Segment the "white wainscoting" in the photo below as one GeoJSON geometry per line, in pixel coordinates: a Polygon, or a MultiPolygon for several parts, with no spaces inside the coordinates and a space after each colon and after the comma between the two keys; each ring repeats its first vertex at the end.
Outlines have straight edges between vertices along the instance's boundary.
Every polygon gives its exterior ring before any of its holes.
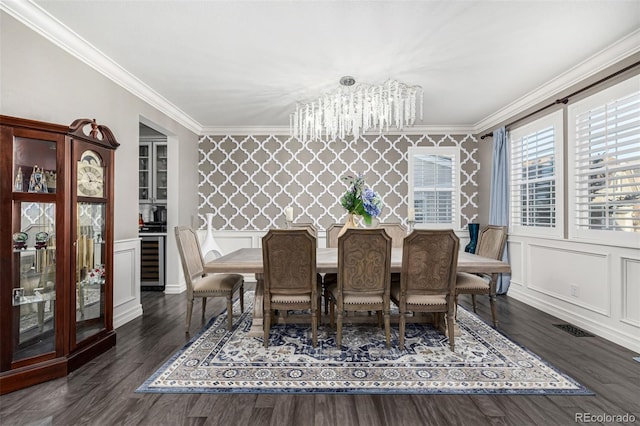
{"type": "Polygon", "coordinates": [[[570,323],[632,350],[640,352],[640,250],[600,245],[579,243],[562,240],[510,235],[508,243],[512,272],[510,296],[570,323]]]}
{"type": "Polygon", "coordinates": [[[143,314],[140,295],[140,238],[115,241],[114,246],[114,290],[113,288],[114,296],[114,328],[117,328],[137,317],[143,314]]]}

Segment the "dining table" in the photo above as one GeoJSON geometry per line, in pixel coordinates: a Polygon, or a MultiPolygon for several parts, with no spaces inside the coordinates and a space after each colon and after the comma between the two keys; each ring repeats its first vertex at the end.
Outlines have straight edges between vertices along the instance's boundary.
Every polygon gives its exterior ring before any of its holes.
{"type": "MultiPolygon", "coordinates": [[[[263,265],[262,248],[241,248],[206,263],[205,268],[206,273],[228,273],[255,274],[256,281],[252,319],[252,324],[247,335],[259,337],[263,335],[263,265]]],[[[457,271],[462,272],[489,274],[511,273],[510,265],[506,262],[460,251],[458,256],[457,271]]],[[[321,274],[332,273],[337,273],[338,265],[338,248],[317,248],[316,255],[316,271],[321,274]]],[[[402,248],[392,248],[391,259],[391,272],[400,273],[402,268],[402,248]]]]}

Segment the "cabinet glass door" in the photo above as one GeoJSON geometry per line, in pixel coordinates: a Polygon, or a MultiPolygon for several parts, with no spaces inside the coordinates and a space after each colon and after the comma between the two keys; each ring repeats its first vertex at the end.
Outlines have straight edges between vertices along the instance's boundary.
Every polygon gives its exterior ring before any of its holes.
{"type": "Polygon", "coordinates": [[[79,342],[105,329],[105,254],[105,229],[106,205],[102,202],[78,202],[77,209],[76,272],[76,342],[79,342]]]}
{"type": "Polygon", "coordinates": [[[38,193],[43,194],[56,192],[57,175],[56,170],[56,142],[52,141],[20,137],[14,138],[13,175],[13,192],[19,192],[38,193]]]}
{"type": "Polygon", "coordinates": [[[139,200],[148,200],[152,197],[151,193],[151,184],[150,180],[151,176],[150,171],[151,166],[150,145],[139,145],[139,200]]]}
{"type": "Polygon", "coordinates": [[[167,144],[159,144],[154,144],[156,155],[155,185],[156,187],[155,201],[165,201],[167,198],[167,144]]]}
{"type": "Polygon", "coordinates": [[[14,338],[13,347],[13,361],[29,358],[55,351],[56,274],[55,213],[55,203],[31,202],[15,202],[14,206],[21,216],[19,229],[13,229],[13,284],[12,297],[14,338]]]}

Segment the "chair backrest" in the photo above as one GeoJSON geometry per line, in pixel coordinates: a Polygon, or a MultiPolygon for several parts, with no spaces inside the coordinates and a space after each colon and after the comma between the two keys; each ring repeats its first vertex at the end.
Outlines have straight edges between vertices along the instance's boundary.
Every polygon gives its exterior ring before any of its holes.
{"type": "Polygon", "coordinates": [[[489,258],[501,260],[503,255],[507,237],[507,226],[487,225],[481,231],[479,235],[475,254],[489,258]]]}
{"type": "Polygon", "coordinates": [[[326,230],[326,247],[334,248],[338,248],[338,235],[345,224],[340,224],[336,223],[329,226],[326,230]]]}
{"type": "Polygon", "coordinates": [[[338,240],[338,289],[345,294],[389,294],[390,284],[390,271],[392,240],[383,228],[349,228],[338,240]]]}
{"type": "Polygon", "coordinates": [[[453,230],[433,230],[422,229],[414,231],[404,239],[401,279],[401,290],[407,294],[455,294],[457,263],[458,259],[459,239],[453,230]]]}
{"type": "Polygon", "coordinates": [[[316,226],[311,223],[304,223],[301,222],[297,223],[292,223],[291,226],[292,229],[306,229],[310,234],[316,238],[317,238],[318,232],[316,226]]]}
{"type": "Polygon", "coordinates": [[[316,239],[305,229],[270,229],[262,239],[262,246],[264,277],[264,288],[266,293],[279,294],[301,294],[312,293],[316,286],[316,239]]]}
{"type": "Polygon", "coordinates": [[[399,248],[403,247],[404,239],[407,235],[407,230],[405,226],[400,223],[380,223],[377,227],[383,228],[392,239],[392,247],[396,247],[399,248]]]}
{"type": "Polygon", "coordinates": [[[192,228],[185,226],[177,226],[174,228],[177,245],[188,290],[192,290],[193,281],[197,278],[201,277],[205,274],[204,269],[204,263],[199,243],[196,232],[192,228]]]}

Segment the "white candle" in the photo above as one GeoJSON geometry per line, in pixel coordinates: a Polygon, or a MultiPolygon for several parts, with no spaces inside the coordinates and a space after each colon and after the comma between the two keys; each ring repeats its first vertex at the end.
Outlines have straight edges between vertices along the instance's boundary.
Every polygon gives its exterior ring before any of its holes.
{"type": "Polygon", "coordinates": [[[285,213],[286,221],[291,222],[293,221],[293,209],[292,207],[288,207],[285,209],[285,213]]]}
{"type": "Polygon", "coordinates": [[[408,221],[415,221],[415,209],[413,208],[408,208],[408,221]]]}

